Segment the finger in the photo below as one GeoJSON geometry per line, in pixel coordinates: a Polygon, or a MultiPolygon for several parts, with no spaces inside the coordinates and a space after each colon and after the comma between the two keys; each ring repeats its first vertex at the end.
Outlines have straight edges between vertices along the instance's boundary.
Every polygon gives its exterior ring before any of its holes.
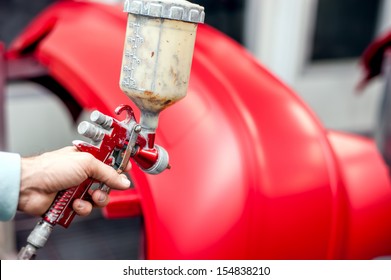
{"type": "Polygon", "coordinates": [[[129,172],[131,170],[132,166],[131,162],[129,161],[124,171],[127,172],[129,172]]]}
{"type": "Polygon", "coordinates": [[[71,152],[78,152],[78,149],[74,146],[67,146],[62,148],[56,151],[59,153],[65,154],[69,154],[71,152]]]}
{"type": "Polygon", "coordinates": [[[130,187],[132,183],[129,179],[126,174],[122,173],[121,175],[120,173],[120,177],[123,177],[120,179],[127,181],[125,180],[130,181],[130,187]]]}
{"type": "Polygon", "coordinates": [[[89,176],[105,184],[109,187],[113,189],[123,190],[129,188],[131,183],[130,183],[129,179],[126,178],[126,176],[120,176],[113,168],[94,158],[93,159],[89,165],[89,176]]]}
{"type": "Polygon", "coordinates": [[[100,207],[104,207],[108,204],[109,200],[109,197],[107,193],[103,191],[99,190],[95,190],[92,195],[92,199],[94,202],[95,206],[100,207]]]}
{"type": "Polygon", "coordinates": [[[86,216],[90,214],[92,210],[93,207],[92,204],[86,201],[80,199],[76,199],[73,204],[73,208],[76,213],[77,214],[81,216],[86,216]]]}

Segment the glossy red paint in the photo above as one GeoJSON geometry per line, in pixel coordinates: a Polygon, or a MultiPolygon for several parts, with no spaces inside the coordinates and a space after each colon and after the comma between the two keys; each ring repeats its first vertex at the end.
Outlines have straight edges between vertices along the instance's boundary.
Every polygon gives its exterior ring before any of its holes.
{"type": "Polygon", "coordinates": [[[358,137],[347,134],[331,132],[328,137],[332,145],[337,156],[337,164],[341,166],[341,173],[345,183],[345,188],[347,195],[347,201],[345,206],[345,210],[347,215],[346,224],[347,229],[344,244],[345,248],[343,258],[350,259],[360,259],[373,258],[380,255],[390,255],[391,244],[389,236],[391,229],[391,223],[386,222],[389,218],[391,214],[391,199],[389,174],[389,170],[384,164],[378,153],[373,141],[362,137],[358,137]]]}
{"type": "MultiPolygon", "coordinates": [[[[264,68],[240,46],[208,26],[199,26],[188,96],[182,101],[162,113],[155,140],[169,151],[172,168],[157,176],[147,175],[135,167],[131,173],[136,185],[136,190],[112,194],[112,203],[104,210],[108,218],[121,217],[136,213],[140,203],[146,226],[147,258],[156,259],[366,259],[391,254],[391,208],[391,186],[387,170],[372,141],[348,135],[327,132],[313,113],[294,92],[264,68]]],[[[48,68],[51,75],[63,85],[82,106],[89,109],[96,108],[109,115],[118,104],[131,103],[118,87],[126,19],[120,8],[101,5],[69,2],[56,4],[40,16],[15,43],[8,54],[16,58],[38,40],[33,52],[37,59],[48,68]]]]}

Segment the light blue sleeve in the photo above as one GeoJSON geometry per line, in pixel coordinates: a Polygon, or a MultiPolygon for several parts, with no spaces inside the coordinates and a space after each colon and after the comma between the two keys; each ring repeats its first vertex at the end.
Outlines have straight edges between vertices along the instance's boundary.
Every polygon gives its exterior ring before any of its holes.
{"type": "Polygon", "coordinates": [[[12,153],[0,152],[0,221],[6,221],[11,220],[15,216],[17,208],[19,196],[21,171],[21,159],[19,154],[12,153]]]}

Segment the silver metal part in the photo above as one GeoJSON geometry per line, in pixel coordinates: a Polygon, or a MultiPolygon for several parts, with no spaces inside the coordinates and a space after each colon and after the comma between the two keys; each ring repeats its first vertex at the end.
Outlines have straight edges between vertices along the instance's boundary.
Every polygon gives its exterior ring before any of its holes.
{"type": "Polygon", "coordinates": [[[90,120],[95,123],[102,126],[102,127],[106,129],[110,129],[113,123],[113,118],[110,117],[96,110],[92,112],[90,116],[90,120]]]}
{"type": "Polygon", "coordinates": [[[136,143],[138,136],[141,131],[141,126],[137,124],[133,127],[133,128],[131,133],[128,145],[124,153],[122,161],[120,165],[117,170],[117,171],[120,175],[126,168],[129,163],[130,158],[134,147],[136,143]]]}
{"type": "Polygon", "coordinates": [[[18,259],[25,260],[32,259],[35,254],[36,250],[42,248],[46,243],[53,229],[53,225],[50,224],[42,220],[35,226],[35,227],[28,237],[27,241],[27,245],[21,249],[18,255],[18,259]]]}
{"type": "Polygon", "coordinates": [[[20,260],[29,260],[33,259],[36,254],[37,248],[31,245],[32,244],[27,244],[26,246],[21,249],[17,256],[17,259],[20,260]]]}
{"type": "Polygon", "coordinates": [[[203,23],[205,18],[204,7],[184,0],[126,0],[124,4],[124,12],[140,15],[152,17],[183,21],[195,23],[203,23]]]}
{"type": "Polygon", "coordinates": [[[161,146],[155,145],[155,147],[158,151],[158,159],[157,161],[151,168],[147,169],[143,169],[143,171],[149,174],[156,175],[161,173],[168,168],[169,164],[169,156],[167,151],[163,148],[161,146]]]}
{"type": "Polygon", "coordinates": [[[42,248],[46,243],[53,229],[52,225],[44,221],[40,221],[35,227],[28,237],[27,242],[37,248],[42,248]]]}
{"type": "Polygon", "coordinates": [[[86,121],[84,121],[80,123],[78,127],[78,133],[96,142],[97,142],[101,141],[104,137],[105,136],[105,132],[100,128],[86,121]]]}

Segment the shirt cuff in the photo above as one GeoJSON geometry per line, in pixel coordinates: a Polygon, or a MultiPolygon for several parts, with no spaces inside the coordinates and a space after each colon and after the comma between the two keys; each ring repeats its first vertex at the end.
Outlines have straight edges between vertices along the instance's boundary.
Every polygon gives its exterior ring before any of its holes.
{"type": "Polygon", "coordinates": [[[12,153],[0,152],[0,221],[7,221],[13,219],[16,213],[19,197],[20,188],[21,170],[21,158],[19,154],[12,153]]]}

